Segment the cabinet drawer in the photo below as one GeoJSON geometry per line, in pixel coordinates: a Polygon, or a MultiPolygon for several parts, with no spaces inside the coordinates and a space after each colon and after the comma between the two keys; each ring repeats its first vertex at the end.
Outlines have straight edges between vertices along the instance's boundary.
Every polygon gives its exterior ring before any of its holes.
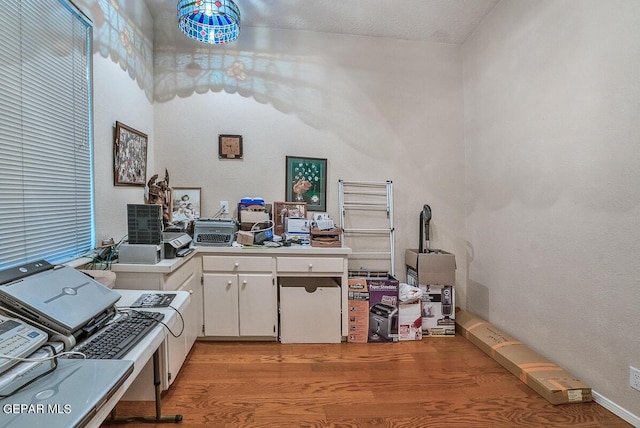
{"type": "Polygon", "coordinates": [[[228,255],[230,256],[203,256],[203,271],[244,272],[272,272],[272,257],[253,257],[228,255]]]}
{"type": "Polygon", "coordinates": [[[344,270],[343,258],[320,257],[316,258],[310,257],[277,257],[277,269],[278,273],[283,272],[308,273],[328,273],[343,272],[344,270]]]}

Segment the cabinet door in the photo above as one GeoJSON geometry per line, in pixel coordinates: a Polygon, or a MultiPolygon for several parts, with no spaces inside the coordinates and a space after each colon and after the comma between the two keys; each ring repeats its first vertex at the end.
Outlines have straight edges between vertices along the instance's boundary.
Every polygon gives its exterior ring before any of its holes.
{"type": "Polygon", "coordinates": [[[239,336],[238,289],[237,275],[233,274],[209,274],[203,274],[203,293],[205,336],[239,336]]]}
{"type": "Polygon", "coordinates": [[[190,303],[188,309],[183,313],[184,329],[182,336],[184,340],[185,356],[189,353],[199,334],[201,334],[202,326],[201,315],[199,310],[202,306],[202,294],[199,282],[200,276],[197,276],[192,272],[178,289],[178,291],[187,291],[190,295],[190,303]]]}
{"type": "Polygon", "coordinates": [[[272,275],[244,274],[238,275],[239,295],[239,304],[240,334],[243,336],[276,336],[275,328],[277,316],[276,294],[275,287],[272,275]]]}

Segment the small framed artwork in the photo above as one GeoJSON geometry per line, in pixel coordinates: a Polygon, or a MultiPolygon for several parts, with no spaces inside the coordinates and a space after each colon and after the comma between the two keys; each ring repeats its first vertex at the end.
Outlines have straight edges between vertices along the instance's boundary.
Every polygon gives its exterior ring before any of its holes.
{"type": "Polygon", "coordinates": [[[308,211],[326,211],[327,162],[328,159],[286,156],[286,189],[285,198],[287,202],[306,202],[308,211]]]}
{"type": "Polygon", "coordinates": [[[116,122],[114,146],[114,185],[140,186],[144,187],[146,185],[147,151],[148,139],[147,135],[119,122],[116,122]]]}
{"type": "Polygon", "coordinates": [[[219,159],[243,159],[243,140],[241,135],[219,134],[219,159]]]}
{"type": "Polygon", "coordinates": [[[201,206],[201,187],[172,187],[172,221],[183,221],[194,220],[200,218],[201,206]]]}
{"type": "Polygon", "coordinates": [[[273,211],[274,233],[277,235],[282,235],[285,231],[285,222],[287,218],[307,218],[307,204],[303,202],[274,202],[273,211]]]}

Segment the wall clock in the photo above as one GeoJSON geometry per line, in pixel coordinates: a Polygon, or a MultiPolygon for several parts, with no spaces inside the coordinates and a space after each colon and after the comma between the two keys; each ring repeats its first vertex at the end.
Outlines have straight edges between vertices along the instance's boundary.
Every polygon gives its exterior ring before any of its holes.
{"type": "Polygon", "coordinates": [[[241,135],[237,135],[219,134],[219,159],[243,159],[243,143],[241,135]]]}

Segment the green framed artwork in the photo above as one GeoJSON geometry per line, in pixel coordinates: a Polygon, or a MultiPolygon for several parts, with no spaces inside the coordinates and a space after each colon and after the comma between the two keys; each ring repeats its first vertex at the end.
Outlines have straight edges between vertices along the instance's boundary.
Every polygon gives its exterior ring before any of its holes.
{"type": "Polygon", "coordinates": [[[286,156],[286,187],[285,200],[288,202],[307,202],[307,211],[326,211],[327,166],[327,159],[302,157],[286,156]]]}

